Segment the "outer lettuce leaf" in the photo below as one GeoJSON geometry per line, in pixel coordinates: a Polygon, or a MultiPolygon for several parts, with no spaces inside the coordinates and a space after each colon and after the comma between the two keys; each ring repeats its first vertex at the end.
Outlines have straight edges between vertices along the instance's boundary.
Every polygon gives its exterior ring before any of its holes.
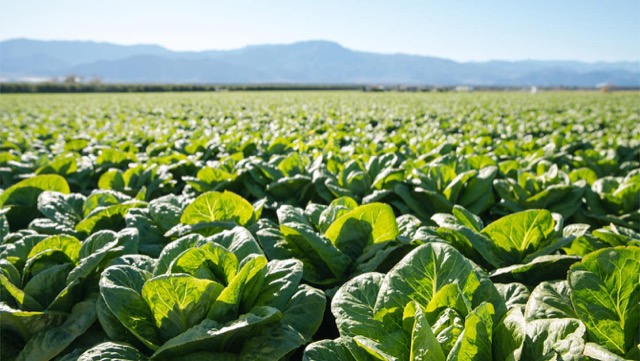
{"type": "Polygon", "coordinates": [[[243,227],[238,226],[230,230],[226,230],[216,234],[206,239],[206,241],[221,245],[235,254],[239,261],[242,262],[251,255],[265,255],[259,244],[249,230],[243,227]]]}
{"type": "Polygon", "coordinates": [[[377,342],[363,336],[358,335],[353,338],[358,347],[364,350],[371,356],[378,360],[391,361],[399,361],[402,359],[394,356],[388,353],[383,349],[383,345],[377,342]]]}
{"type": "MultiPolygon", "coordinates": [[[[32,277],[23,287],[24,292],[49,310],[60,310],[60,308],[52,304],[56,298],[65,288],[68,273],[73,268],[72,264],[67,263],[50,266],[32,277]]],[[[62,311],[66,311],[69,309],[65,309],[62,311]]]]}
{"type": "Polygon", "coordinates": [[[584,257],[583,261],[573,266],[570,271],[568,279],[571,290],[571,302],[576,313],[586,326],[589,334],[589,339],[603,346],[612,352],[622,356],[631,350],[638,342],[640,318],[640,281],[638,277],[640,273],[640,247],[615,247],[597,251],[584,257]]]}
{"type": "Polygon", "coordinates": [[[528,321],[539,319],[568,318],[578,318],[571,304],[569,284],[565,281],[558,281],[556,282],[543,282],[534,289],[526,305],[525,312],[525,316],[528,321]]]}
{"type": "Polygon", "coordinates": [[[455,205],[452,210],[453,216],[463,225],[477,232],[479,232],[485,227],[480,217],[461,206],[455,205]]]}
{"type": "Polygon", "coordinates": [[[18,270],[22,270],[26,263],[29,252],[35,245],[47,237],[46,235],[32,234],[24,235],[20,234],[16,234],[17,238],[14,242],[4,245],[0,251],[0,257],[5,260],[9,261],[18,270]]]}
{"type": "Polygon", "coordinates": [[[76,225],[75,230],[88,235],[100,230],[110,230],[117,231],[127,226],[124,220],[129,209],[146,207],[148,203],[137,201],[129,201],[124,203],[98,208],[93,211],[80,222],[76,225]]]}
{"type": "Polygon", "coordinates": [[[333,200],[326,209],[322,211],[316,224],[319,230],[324,233],[331,225],[334,221],[358,207],[358,203],[354,199],[350,197],[340,197],[333,200]]]}
{"type": "Polygon", "coordinates": [[[52,221],[56,223],[64,226],[71,230],[74,230],[76,224],[81,221],[84,217],[82,209],[86,199],[83,195],[75,193],[69,194],[65,194],[57,192],[45,191],[38,198],[37,205],[39,212],[52,221]]]}
{"type": "Polygon", "coordinates": [[[376,311],[398,307],[402,307],[413,300],[422,305],[428,305],[441,287],[452,283],[457,284],[474,309],[485,301],[494,305],[496,317],[499,318],[507,311],[504,301],[495,287],[484,273],[452,247],[443,243],[434,242],[425,244],[415,249],[399,262],[386,276],[381,288],[376,305],[376,311]]]}
{"type": "Polygon", "coordinates": [[[0,285],[3,289],[2,300],[4,302],[15,302],[16,306],[25,311],[40,311],[44,310],[47,305],[43,305],[39,303],[36,299],[27,293],[26,293],[13,283],[4,274],[0,274],[0,285]]]}
{"type": "Polygon", "coordinates": [[[485,227],[481,232],[491,239],[495,248],[494,252],[500,255],[498,267],[503,267],[526,262],[527,256],[546,246],[554,230],[555,222],[550,212],[545,210],[529,210],[503,217],[485,227]]]}
{"type": "Polygon", "coordinates": [[[192,353],[200,351],[221,352],[227,347],[243,340],[249,339],[258,326],[265,324],[272,324],[282,318],[282,314],[279,310],[269,307],[261,307],[256,309],[251,313],[242,315],[235,320],[225,325],[221,325],[214,321],[207,319],[198,325],[175,337],[169,340],[156,350],[153,357],[159,360],[166,360],[192,353]]]}
{"type": "Polygon", "coordinates": [[[561,319],[541,319],[532,321],[527,323],[526,334],[522,355],[523,359],[540,359],[581,360],[585,345],[584,336],[586,330],[583,323],[576,319],[565,318],[561,319]]]}
{"type": "Polygon", "coordinates": [[[301,282],[303,271],[303,265],[300,261],[293,259],[288,260],[275,260],[271,261],[267,264],[267,268],[263,283],[261,288],[255,299],[253,306],[270,306],[282,309],[293,296],[297,289],[297,285],[301,282]]]}
{"type": "Polygon", "coordinates": [[[303,358],[303,361],[365,361],[374,360],[373,357],[365,354],[356,356],[353,355],[350,351],[357,348],[351,338],[341,338],[343,337],[333,340],[322,340],[311,344],[306,347],[303,358]]]}
{"type": "Polygon", "coordinates": [[[232,221],[239,225],[246,225],[254,219],[254,210],[252,205],[243,198],[231,192],[226,191],[222,193],[218,192],[208,192],[201,195],[185,208],[180,219],[180,223],[191,225],[203,222],[226,221],[232,221]]]}
{"type": "Polygon", "coordinates": [[[86,217],[93,213],[98,211],[103,208],[127,202],[132,200],[131,197],[116,191],[110,190],[93,190],[87,198],[83,206],[83,216],[86,217]]]}
{"type": "Polygon", "coordinates": [[[336,319],[336,323],[341,336],[352,338],[360,346],[375,354],[400,356],[409,353],[409,346],[411,342],[411,328],[408,332],[402,328],[402,314],[404,307],[392,309],[386,309],[376,315],[375,310],[375,305],[379,296],[381,286],[384,278],[382,274],[376,273],[368,273],[357,277],[346,283],[340,288],[334,297],[330,308],[336,319]]]}
{"type": "Polygon", "coordinates": [[[40,214],[37,208],[37,202],[39,195],[45,191],[52,191],[67,194],[71,192],[68,184],[64,178],[58,175],[39,175],[34,177],[23,180],[13,185],[0,194],[0,207],[9,207],[10,209],[5,215],[12,230],[17,230],[26,228],[28,224],[40,214]]]}
{"type": "Polygon", "coordinates": [[[493,181],[498,174],[498,167],[491,165],[482,168],[478,171],[477,175],[470,180],[466,186],[464,194],[460,197],[456,203],[458,203],[465,207],[470,211],[479,215],[495,203],[494,195],[492,191],[493,185],[493,181]]]}
{"type": "Polygon", "coordinates": [[[75,305],[64,323],[58,327],[52,328],[38,334],[29,340],[21,352],[18,356],[17,360],[31,361],[50,360],[72,343],[76,338],[84,333],[96,320],[96,298],[90,298],[75,305]]]}
{"type": "Polygon", "coordinates": [[[284,315],[282,322],[288,324],[308,342],[320,326],[326,305],[326,296],[322,291],[304,284],[300,284],[297,288],[292,297],[282,309],[284,315]]]}
{"type": "Polygon", "coordinates": [[[385,326],[380,319],[376,319],[374,311],[376,302],[384,276],[378,273],[368,273],[357,277],[346,283],[336,292],[331,305],[332,311],[336,319],[336,324],[341,335],[352,337],[360,335],[376,340],[378,340],[384,333],[385,326]]]}
{"type": "Polygon", "coordinates": [[[101,327],[104,332],[111,341],[124,342],[142,345],[135,335],[123,325],[111,311],[106,304],[103,297],[101,295],[97,301],[96,307],[97,317],[101,327]]]}
{"type": "Polygon", "coordinates": [[[492,351],[494,359],[498,360],[513,361],[521,360],[522,350],[524,346],[524,342],[526,335],[527,326],[523,313],[523,308],[518,306],[509,310],[503,319],[494,327],[492,351]]]}
{"type": "Polygon", "coordinates": [[[508,310],[518,306],[525,306],[530,296],[530,292],[523,284],[517,283],[510,283],[508,284],[495,284],[496,288],[500,293],[505,301],[508,310]]]}
{"type": "Polygon", "coordinates": [[[164,247],[170,240],[164,236],[164,232],[159,227],[150,217],[148,209],[136,208],[131,208],[125,216],[125,222],[127,226],[137,228],[142,235],[143,243],[140,244],[139,249],[140,253],[152,256],[157,257],[164,247]]]}
{"type": "Polygon", "coordinates": [[[125,266],[119,265],[107,268],[103,273],[100,282],[100,292],[104,301],[111,312],[119,321],[119,322],[141,341],[146,346],[153,350],[158,348],[161,343],[161,338],[155,324],[153,314],[151,310],[141,294],[144,283],[152,276],[149,273],[131,266],[125,266]]]}
{"type": "Polygon", "coordinates": [[[246,340],[239,355],[239,360],[265,360],[280,359],[296,348],[308,342],[321,324],[326,301],[324,293],[317,289],[304,285],[300,285],[297,291],[288,303],[282,308],[283,318],[275,324],[262,326],[254,336],[246,340]]]}
{"type": "Polygon", "coordinates": [[[602,361],[629,361],[633,358],[629,357],[622,357],[618,355],[613,353],[604,347],[595,343],[590,342],[586,343],[583,354],[593,360],[602,361]]]}
{"type": "Polygon", "coordinates": [[[354,259],[361,255],[364,248],[369,245],[394,240],[398,234],[398,229],[394,213],[389,205],[378,203],[372,203],[358,207],[334,221],[324,234],[336,247],[349,256],[354,259]]]}
{"type": "Polygon", "coordinates": [[[501,264],[499,253],[492,244],[492,241],[486,236],[466,226],[457,223],[460,222],[451,215],[439,213],[433,216],[432,220],[440,226],[437,231],[438,235],[452,245],[468,258],[472,260],[487,269],[491,269],[497,267],[501,264]]]}
{"type": "Polygon", "coordinates": [[[446,360],[467,360],[488,361],[492,360],[492,337],[493,329],[494,307],[488,303],[483,303],[471,312],[465,321],[464,330],[448,356],[446,360]]]}
{"type": "Polygon", "coordinates": [[[494,270],[490,274],[491,279],[495,282],[511,282],[515,281],[524,283],[530,286],[534,286],[544,281],[559,280],[565,279],[567,272],[572,265],[580,261],[581,258],[577,256],[557,255],[547,255],[543,256],[539,256],[527,263],[509,266],[494,270]]]}
{"type": "Polygon", "coordinates": [[[319,235],[309,226],[297,223],[290,223],[286,225],[281,225],[278,229],[264,223],[265,227],[261,227],[257,234],[266,254],[272,259],[284,259],[295,258],[301,260],[304,265],[304,279],[313,284],[324,285],[333,285],[346,276],[352,261],[349,257],[333,246],[329,240],[319,235]]]}
{"type": "Polygon", "coordinates": [[[67,313],[57,312],[36,312],[22,311],[17,309],[13,309],[4,303],[0,303],[0,315],[2,319],[0,327],[2,337],[8,337],[14,334],[17,338],[12,341],[17,344],[20,340],[27,341],[35,335],[43,331],[59,326],[64,322],[68,315],[67,313]]]}
{"type": "Polygon", "coordinates": [[[2,244],[2,242],[6,236],[10,233],[9,224],[8,222],[5,213],[9,210],[7,209],[0,209],[0,244],[2,244]]]}
{"type": "Polygon", "coordinates": [[[77,262],[82,244],[78,239],[72,236],[62,235],[57,235],[48,237],[37,244],[32,248],[26,258],[31,258],[42,252],[49,250],[58,250],[65,254],[71,261],[77,262]]]}
{"type": "Polygon", "coordinates": [[[125,343],[109,342],[104,342],[93,347],[85,351],[76,358],[67,360],[68,359],[63,359],[60,361],[91,361],[108,360],[131,361],[146,361],[148,358],[135,348],[125,343]]]}

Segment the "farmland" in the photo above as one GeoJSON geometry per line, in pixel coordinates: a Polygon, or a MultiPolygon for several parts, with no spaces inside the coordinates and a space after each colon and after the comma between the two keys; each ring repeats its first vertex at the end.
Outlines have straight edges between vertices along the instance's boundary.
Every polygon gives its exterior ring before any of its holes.
{"type": "Polygon", "coordinates": [[[0,96],[0,356],[5,360],[355,360],[635,360],[640,358],[640,99],[639,93],[414,93],[297,92],[229,93],[4,95],[0,96]]]}

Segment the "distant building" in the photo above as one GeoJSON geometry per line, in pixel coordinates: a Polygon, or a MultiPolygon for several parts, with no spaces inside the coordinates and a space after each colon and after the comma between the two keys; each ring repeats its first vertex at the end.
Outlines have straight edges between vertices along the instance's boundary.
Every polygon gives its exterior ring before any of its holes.
{"type": "Polygon", "coordinates": [[[606,83],[601,83],[595,86],[602,92],[609,92],[614,86],[613,84],[605,82],[606,83]]]}
{"type": "Polygon", "coordinates": [[[455,89],[456,92],[471,92],[473,91],[473,87],[469,86],[456,86],[455,89]]]}

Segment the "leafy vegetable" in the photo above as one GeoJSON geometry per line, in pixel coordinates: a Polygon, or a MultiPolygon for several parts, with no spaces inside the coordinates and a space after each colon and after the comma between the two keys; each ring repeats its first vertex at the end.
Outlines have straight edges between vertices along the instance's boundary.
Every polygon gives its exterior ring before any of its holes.
{"type": "Polygon", "coordinates": [[[213,237],[206,239],[197,237],[193,246],[187,246],[188,239],[179,240],[167,246],[168,250],[160,256],[160,265],[170,262],[168,267],[156,268],[154,273],[129,265],[116,265],[106,269],[100,281],[101,297],[108,309],[100,321],[105,328],[119,327],[111,324],[116,319],[132,336],[131,343],[142,343],[145,347],[144,352],[154,351],[153,358],[164,359],[205,351],[231,353],[240,358],[251,355],[260,359],[280,358],[309,340],[320,324],[322,312],[315,312],[324,308],[325,298],[321,292],[308,286],[299,284],[302,274],[302,264],[298,261],[268,261],[260,254],[252,253],[239,260],[245,248],[234,246],[232,241],[227,249],[217,241],[225,243],[225,237],[213,237]]]}
{"type": "Polygon", "coordinates": [[[385,276],[378,273],[367,273],[352,279],[339,289],[332,302],[332,309],[342,339],[309,345],[304,359],[311,360],[326,356],[337,360],[339,355],[355,358],[360,354],[369,354],[368,358],[405,359],[473,359],[473,355],[484,354],[483,359],[491,358],[491,348],[494,319],[499,319],[506,310],[504,302],[496,289],[486,276],[452,247],[442,243],[435,242],[422,245],[407,255],[385,276]]]}
{"type": "Polygon", "coordinates": [[[603,346],[610,351],[623,357],[634,348],[637,348],[640,320],[640,280],[637,276],[640,272],[640,247],[615,247],[594,252],[588,255],[579,263],[572,267],[568,278],[572,293],[571,301],[576,313],[586,326],[591,340],[603,346]]]}

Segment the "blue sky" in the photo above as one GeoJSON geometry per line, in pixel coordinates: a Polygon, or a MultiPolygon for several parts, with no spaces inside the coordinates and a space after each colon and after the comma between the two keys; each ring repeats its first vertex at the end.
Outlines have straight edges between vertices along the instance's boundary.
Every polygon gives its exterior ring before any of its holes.
{"type": "Polygon", "coordinates": [[[528,1],[466,0],[425,0],[421,1],[399,0],[315,0],[179,0],[111,0],[107,1],[55,0],[0,0],[0,40],[21,37],[40,39],[108,41],[123,44],[153,43],[177,50],[231,49],[251,44],[288,43],[303,40],[332,40],[352,49],[388,53],[408,53],[444,57],[462,61],[479,61],[492,59],[517,60],[525,59],[601,61],[640,60],[640,0],[532,0],[528,1]]]}

